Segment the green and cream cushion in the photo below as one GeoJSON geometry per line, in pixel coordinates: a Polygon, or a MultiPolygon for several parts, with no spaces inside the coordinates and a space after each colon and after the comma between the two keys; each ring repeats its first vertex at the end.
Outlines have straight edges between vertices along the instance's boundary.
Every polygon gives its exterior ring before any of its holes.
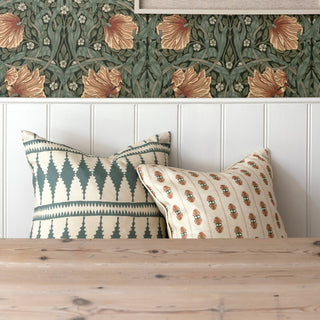
{"type": "Polygon", "coordinates": [[[283,223],[277,208],[273,187],[272,174],[269,150],[263,149],[248,156],[239,162],[222,172],[199,172],[156,165],[141,164],[137,170],[142,182],[152,195],[160,210],[166,219],[170,238],[278,238],[287,237],[283,223]]]}
{"type": "Polygon", "coordinates": [[[33,184],[35,196],[35,204],[32,228],[30,238],[162,238],[167,236],[165,221],[151,197],[139,180],[135,168],[142,163],[167,165],[170,148],[170,133],[168,132],[157,135],[127,148],[107,158],[90,155],[64,145],[52,142],[38,136],[32,132],[23,131],[22,136],[28,162],[33,172],[33,184]]]}

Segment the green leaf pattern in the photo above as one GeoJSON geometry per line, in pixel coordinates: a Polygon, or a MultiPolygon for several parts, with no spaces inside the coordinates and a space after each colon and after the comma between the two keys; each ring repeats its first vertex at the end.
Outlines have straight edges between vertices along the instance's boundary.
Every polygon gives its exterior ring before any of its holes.
{"type": "Polygon", "coordinates": [[[14,67],[17,71],[26,65],[30,72],[39,69],[39,75],[45,77],[43,91],[46,97],[81,97],[84,92],[84,77],[96,75],[102,67],[107,68],[110,78],[110,97],[132,98],[137,97],[153,97],[168,98],[177,96],[173,86],[174,73],[181,69],[186,77],[180,87],[179,96],[188,96],[183,93],[190,89],[186,72],[191,66],[198,78],[203,71],[203,79],[207,79],[209,94],[213,97],[248,97],[250,90],[248,79],[255,77],[255,70],[261,74],[269,67],[274,71],[282,70],[286,76],[285,97],[316,97],[320,95],[320,15],[302,15],[294,16],[304,31],[298,34],[298,48],[282,51],[275,48],[270,41],[270,28],[274,27],[275,15],[238,15],[234,16],[220,15],[182,15],[190,29],[190,39],[183,49],[163,49],[161,45],[163,32],[157,32],[157,27],[167,15],[134,15],[133,0],[73,0],[41,1],[1,0],[0,5],[0,16],[10,12],[18,17],[23,28],[23,39],[17,47],[13,48],[0,47],[0,96],[9,96],[6,78],[7,72],[14,67]],[[132,32],[133,48],[115,50],[105,40],[105,28],[110,26],[109,20],[116,15],[130,17],[139,30],[132,32]],[[120,85],[115,85],[112,76],[112,70],[118,70],[121,75],[120,85]],[[114,87],[118,87],[117,94],[112,94],[114,87]]]}

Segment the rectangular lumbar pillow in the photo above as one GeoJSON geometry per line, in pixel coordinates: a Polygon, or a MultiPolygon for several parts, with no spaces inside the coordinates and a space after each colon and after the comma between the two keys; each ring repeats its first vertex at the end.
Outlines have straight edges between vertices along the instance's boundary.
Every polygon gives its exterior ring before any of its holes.
{"type": "Polygon", "coordinates": [[[270,154],[268,150],[263,149],[249,155],[239,162],[222,172],[200,172],[162,166],[145,164],[138,166],[137,171],[141,180],[154,199],[166,219],[170,238],[278,238],[287,237],[283,223],[277,208],[273,187],[272,172],[270,161],[270,154]]]}
{"type": "Polygon", "coordinates": [[[166,237],[166,223],[154,202],[139,180],[135,168],[141,163],[167,165],[170,148],[170,133],[166,132],[152,137],[129,147],[107,158],[99,157],[87,154],[67,146],[49,141],[30,132],[23,131],[22,136],[28,162],[33,172],[33,183],[35,198],[35,204],[33,221],[30,238],[159,238],[166,237]]]}

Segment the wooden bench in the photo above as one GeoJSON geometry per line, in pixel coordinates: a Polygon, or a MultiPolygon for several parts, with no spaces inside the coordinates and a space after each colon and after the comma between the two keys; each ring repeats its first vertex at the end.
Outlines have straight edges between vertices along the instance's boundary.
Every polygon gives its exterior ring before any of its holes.
{"type": "Polygon", "coordinates": [[[253,320],[290,319],[313,320],[320,319],[320,242],[316,239],[292,239],[273,240],[267,239],[243,240],[28,240],[14,239],[0,240],[0,319],[66,319],[70,320],[109,319],[184,319],[218,320],[239,319],[253,320]]]}

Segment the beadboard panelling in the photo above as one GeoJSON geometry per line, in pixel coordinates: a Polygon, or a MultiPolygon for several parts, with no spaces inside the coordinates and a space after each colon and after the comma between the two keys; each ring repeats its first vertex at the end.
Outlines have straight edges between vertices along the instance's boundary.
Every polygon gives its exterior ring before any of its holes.
{"type": "Polygon", "coordinates": [[[258,149],[263,147],[263,121],[264,117],[263,108],[263,104],[227,104],[225,107],[225,128],[224,133],[225,137],[224,154],[224,168],[228,167],[241,159],[248,154],[258,149]]]}
{"type": "Polygon", "coordinates": [[[134,115],[134,104],[118,104],[114,105],[110,104],[96,104],[94,107],[94,133],[93,139],[94,143],[93,150],[95,154],[102,156],[108,156],[113,154],[134,143],[135,134],[134,115]],[[121,115],[121,123],[115,124],[115,119],[118,119],[119,115],[121,115]]]}
{"type": "Polygon", "coordinates": [[[49,123],[50,129],[49,127],[50,138],[51,140],[71,146],[85,152],[90,153],[91,131],[91,115],[90,104],[72,104],[70,103],[66,105],[62,104],[52,104],[50,108],[49,123]]]}
{"type": "Polygon", "coordinates": [[[183,104],[181,110],[181,148],[180,157],[181,167],[186,169],[210,171],[214,170],[219,171],[220,169],[220,134],[221,128],[220,124],[221,116],[221,104],[183,104]]]}
{"type": "Polygon", "coordinates": [[[4,122],[5,104],[0,104],[0,238],[2,238],[4,233],[4,215],[6,203],[4,201],[4,194],[5,188],[3,187],[5,183],[4,176],[4,157],[6,154],[4,143],[4,140],[6,136],[3,132],[6,132],[6,128],[4,127],[5,123],[4,122]]]}
{"type": "Polygon", "coordinates": [[[6,223],[4,236],[12,238],[19,237],[28,237],[29,235],[33,211],[33,201],[32,178],[32,174],[27,162],[21,138],[21,130],[26,130],[35,132],[42,136],[46,135],[46,104],[19,104],[11,103],[7,105],[6,126],[7,153],[6,154],[6,170],[7,182],[6,186],[7,204],[7,211],[5,214],[5,219],[6,223]]]}
{"type": "Polygon", "coordinates": [[[309,175],[310,180],[309,209],[310,236],[315,237],[320,235],[320,170],[320,103],[312,105],[310,109],[311,113],[310,115],[311,121],[311,132],[310,147],[311,151],[310,158],[310,166],[311,164],[309,175]]]}
{"type": "Polygon", "coordinates": [[[170,131],[172,135],[170,158],[170,166],[178,166],[178,132],[180,124],[178,122],[178,115],[180,108],[177,104],[139,104],[137,107],[137,140],[145,139],[157,133],[160,133],[166,131],[170,131]]]}
{"type": "Polygon", "coordinates": [[[0,182],[1,205],[0,210],[0,237],[28,237],[33,209],[32,177],[21,142],[20,130],[26,129],[87,152],[107,156],[137,141],[166,130],[172,131],[172,151],[170,157],[170,165],[193,169],[208,170],[219,170],[223,165],[228,166],[254,150],[266,146],[270,148],[275,177],[275,186],[280,212],[283,217],[289,236],[320,236],[320,139],[320,102],[300,99],[288,102],[273,99],[261,101],[252,99],[246,101],[225,99],[205,100],[150,100],[146,99],[132,100],[129,105],[126,101],[112,100],[62,100],[19,100],[1,100],[0,131],[0,182]]]}
{"type": "Polygon", "coordinates": [[[274,174],[275,192],[277,196],[279,211],[285,221],[285,224],[290,236],[305,237],[307,234],[307,218],[306,209],[307,205],[306,184],[307,178],[306,174],[307,166],[307,104],[273,104],[269,106],[269,147],[271,151],[274,174]]]}

